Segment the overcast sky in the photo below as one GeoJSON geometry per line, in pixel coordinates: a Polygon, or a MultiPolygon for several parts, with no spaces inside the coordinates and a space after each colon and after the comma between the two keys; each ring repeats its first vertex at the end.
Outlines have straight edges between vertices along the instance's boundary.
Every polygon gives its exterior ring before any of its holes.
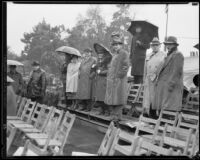
{"type": "MultiPolygon", "coordinates": [[[[16,54],[20,55],[21,51],[24,47],[24,44],[20,40],[23,36],[23,32],[32,32],[32,28],[40,22],[45,18],[46,22],[52,26],[64,24],[66,28],[71,28],[76,25],[77,16],[80,14],[85,15],[86,11],[90,6],[86,4],[13,4],[12,2],[8,2],[7,9],[7,43],[16,54]]],[[[170,4],[168,12],[168,36],[171,35],[178,37],[179,49],[185,56],[189,56],[190,51],[197,51],[193,46],[199,42],[199,6],[193,6],[190,4],[184,4],[174,5],[170,4]]],[[[136,14],[136,20],[146,20],[158,26],[159,28],[159,37],[161,42],[163,42],[165,34],[166,26],[166,20],[165,5],[156,4],[152,5],[146,4],[139,5],[134,3],[130,8],[131,15],[136,14]]],[[[101,4],[102,14],[108,24],[111,21],[112,15],[117,9],[115,5],[107,4],[101,4]]]]}

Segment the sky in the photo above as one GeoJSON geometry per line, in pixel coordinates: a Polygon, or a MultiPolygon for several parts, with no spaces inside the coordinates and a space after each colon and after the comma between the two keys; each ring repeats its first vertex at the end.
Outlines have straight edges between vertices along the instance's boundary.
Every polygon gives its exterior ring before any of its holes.
{"type": "MultiPolygon", "coordinates": [[[[91,6],[88,4],[15,4],[11,2],[7,2],[7,45],[10,46],[12,51],[19,55],[24,48],[24,44],[20,40],[25,32],[32,32],[33,27],[43,20],[43,18],[52,26],[64,24],[65,28],[72,28],[76,23],[78,15],[85,15],[87,10],[91,6]]],[[[190,51],[199,51],[193,47],[195,44],[199,43],[199,5],[193,6],[190,4],[170,4],[168,10],[168,20],[167,35],[177,37],[179,45],[179,49],[186,57],[190,55],[190,51]]],[[[159,38],[162,43],[165,37],[166,29],[166,21],[165,4],[132,4],[130,8],[130,14],[132,18],[135,13],[135,20],[145,20],[159,27],[159,38]]],[[[113,4],[99,4],[102,11],[103,18],[105,18],[107,24],[109,24],[112,18],[112,14],[117,11],[117,7],[113,4]]],[[[146,51],[149,53],[151,50],[146,51]]],[[[163,50],[163,44],[162,47],[163,50]]]]}

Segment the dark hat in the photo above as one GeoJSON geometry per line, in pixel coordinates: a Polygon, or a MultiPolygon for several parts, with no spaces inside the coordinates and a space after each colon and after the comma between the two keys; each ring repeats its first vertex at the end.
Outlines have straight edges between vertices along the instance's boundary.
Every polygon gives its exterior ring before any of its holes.
{"type": "Polygon", "coordinates": [[[111,35],[111,45],[116,44],[123,44],[124,42],[123,41],[123,37],[121,33],[119,32],[113,32],[111,35]]]}
{"type": "Polygon", "coordinates": [[[156,37],[154,37],[150,44],[151,45],[157,45],[161,44],[158,38],[156,37]]]}
{"type": "Polygon", "coordinates": [[[177,42],[177,38],[173,36],[169,36],[168,38],[167,36],[167,39],[164,43],[165,45],[170,44],[174,44],[178,46],[179,44],[177,42]]]}
{"type": "Polygon", "coordinates": [[[120,32],[114,31],[113,33],[112,31],[111,38],[113,38],[118,37],[118,38],[122,37],[122,34],[120,32]]]}
{"type": "Polygon", "coordinates": [[[18,66],[14,65],[9,65],[10,68],[16,68],[18,66]]]}
{"type": "Polygon", "coordinates": [[[40,65],[38,61],[33,61],[32,66],[39,66],[40,65]]]}
{"type": "Polygon", "coordinates": [[[91,48],[87,48],[83,50],[85,51],[83,52],[93,52],[91,48]]]}

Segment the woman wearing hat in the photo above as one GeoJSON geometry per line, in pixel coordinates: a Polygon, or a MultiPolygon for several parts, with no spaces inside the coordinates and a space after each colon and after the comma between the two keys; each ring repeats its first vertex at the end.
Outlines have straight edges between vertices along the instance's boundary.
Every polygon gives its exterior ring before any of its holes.
{"type": "Polygon", "coordinates": [[[166,54],[160,50],[161,43],[159,41],[157,37],[155,37],[150,44],[151,48],[152,48],[152,52],[148,55],[147,56],[145,60],[144,73],[144,91],[143,106],[144,112],[147,112],[152,118],[156,118],[156,110],[155,108],[151,108],[153,107],[152,104],[154,97],[155,92],[154,89],[155,86],[154,85],[158,70],[162,65],[166,56],[166,54]]]}
{"type": "Polygon", "coordinates": [[[113,114],[114,118],[119,119],[121,119],[123,105],[125,105],[127,100],[127,74],[129,66],[129,55],[123,48],[122,50],[123,42],[121,35],[116,33],[118,35],[113,35],[111,36],[112,40],[112,43],[111,43],[113,51],[113,56],[111,61],[109,71],[108,69],[107,80],[106,90],[105,101],[104,99],[105,104],[109,105],[109,106],[111,110],[111,114],[113,114]]]}
{"type": "Polygon", "coordinates": [[[158,110],[164,109],[167,110],[176,111],[180,111],[182,106],[182,102],[183,84],[183,70],[184,58],[182,54],[178,49],[177,47],[178,45],[176,37],[171,36],[167,38],[167,39],[164,43],[168,51],[167,53],[167,57],[165,58],[164,63],[159,71],[157,79],[155,83],[156,87],[155,88],[155,93],[153,107],[154,107],[158,110]]]}
{"type": "Polygon", "coordinates": [[[92,97],[91,90],[92,92],[92,80],[90,78],[90,73],[92,65],[96,63],[96,59],[93,57],[92,56],[92,50],[88,48],[83,51],[83,59],[80,65],[79,72],[78,88],[77,91],[77,99],[78,99],[80,103],[78,104],[79,106],[78,110],[84,110],[88,111],[91,110],[90,105],[92,104],[90,104],[92,97]]]}

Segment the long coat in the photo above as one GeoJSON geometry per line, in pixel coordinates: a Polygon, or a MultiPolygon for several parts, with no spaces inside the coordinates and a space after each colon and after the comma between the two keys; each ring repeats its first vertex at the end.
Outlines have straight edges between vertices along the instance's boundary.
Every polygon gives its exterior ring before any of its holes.
{"type": "Polygon", "coordinates": [[[127,100],[127,74],[129,66],[129,54],[124,50],[122,49],[118,51],[120,52],[114,54],[112,59],[111,62],[110,67],[108,71],[107,80],[106,91],[105,100],[104,102],[109,105],[122,105],[126,104],[127,100]]]}
{"type": "Polygon", "coordinates": [[[77,99],[88,100],[86,99],[91,99],[92,97],[92,91],[91,93],[92,89],[92,80],[90,78],[90,74],[91,68],[94,63],[96,63],[96,59],[94,57],[90,57],[87,61],[83,60],[81,63],[79,70],[79,77],[78,84],[77,95],[77,99]]]}
{"type": "Polygon", "coordinates": [[[77,92],[78,84],[78,75],[80,64],[80,62],[76,62],[78,63],[69,63],[68,66],[67,70],[66,85],[66,92],[70,92],[72,93],[77,92]]]}
{"type": "Polygon", "coordinates": [[[32,71],[30,75],[30,79],[27,86],[27,93],[30,98],[35,98],[40,97],[44,98],[47,85],[46,76],[45,71],[40,68],[38,70],[34,71],[32,71]]]}
{"type": "MultiPolygon", "coordinates": [[[[158,72],[162,66],[164,62],[164,57],[165,59],[166,55],[164,52],[160,51],[159,51],[156,53],[152,52],[151,54],[146,57],[145,61],[144,72],[144,90],[143,107],[146,108],[150,108],[150,104],[152,104],[154,99],[155,93],[155,80],[158,74],[158,72]]],[[[153,106],[152,107],[152,109],[155,109],[153,106]]]]}
{"type": "Polygon", "coordinates": [[[97,101],[104,101],[105,97],[106,90],[107,76],[108,68],[108,64],[102,64],[98,63],[96,67],[95,66],[95,70],[91,73],[91,75],[89,76],[94,77],[93,94],[93,98],[97,101]],[[100,73],[97,73],[97,70],[100,70],[100,73]]]}
{"type": "Polygon", "coordinates": [[[183,81],[183,68],[184,58],[181,52],[174,50],[171,54],[166,57],[163,66],[159,72],[156,82],[155,91],[156,97],[155,95],[153,106],[158,110],[163,109],[176,111],[180,111],[182,104],[183,81]]]}
{"type": "Polygon", "coordinates": [[[7,116],[16,116],[17,114],[17,107],[16,98],[16,94],[15,94],[12,86],[7,86],[7,116]]]}
{"type": "Polygon", "coordinates": [[[131,49],[130,59],[132,67],[131,71],[131,75],[134,76],[136,75],[143,76],[144,68],[144,64],[146,56],[146,51],[150,46],[149,44],[151,40],[150,39],[148,35],[146,34],[140,34],[142,35],[133,36],[132,40],[131,49]],[[137,45],[136,42],[138,39],[141,43],[141,45],[137,45]]]}

